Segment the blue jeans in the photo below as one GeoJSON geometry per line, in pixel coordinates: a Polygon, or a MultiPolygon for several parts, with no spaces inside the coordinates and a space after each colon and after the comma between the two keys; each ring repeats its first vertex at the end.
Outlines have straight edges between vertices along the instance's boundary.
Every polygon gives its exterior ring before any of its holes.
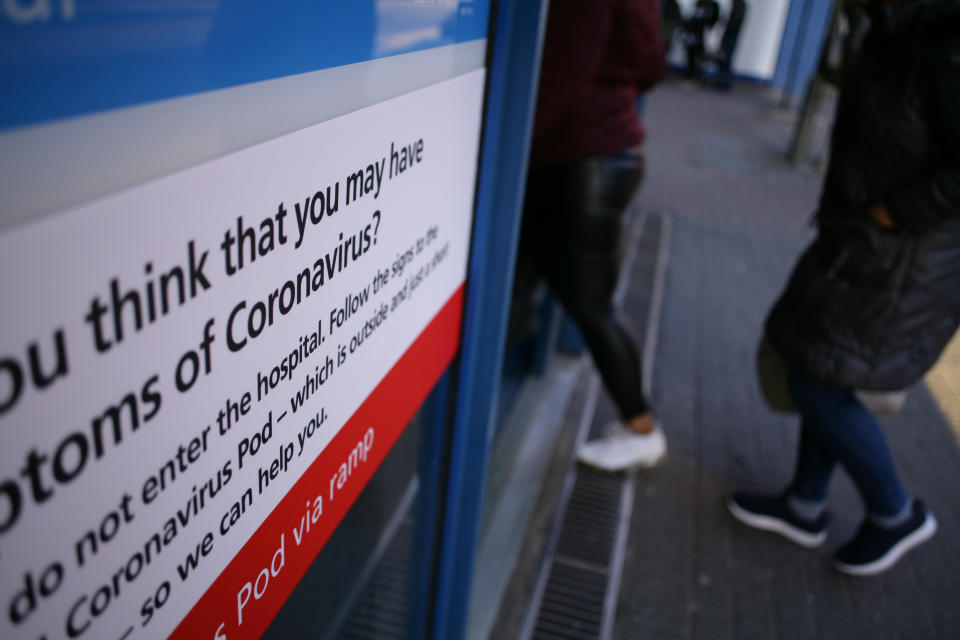
{"type": "Polygon", "coordinates": [[[858,489],[870,514],[877,516],[892,516],[901,512],[909,498],[902,484],[885,438],[873,415],[859,401],[852,390],[839,388],[801,373],[791,372],[789,382],[791,394],[802,418],[799,448],[794,478],[790,490],[791,494],[805,500],[825,502],[831,477],[838,462],[848,472],[858,489]]]}

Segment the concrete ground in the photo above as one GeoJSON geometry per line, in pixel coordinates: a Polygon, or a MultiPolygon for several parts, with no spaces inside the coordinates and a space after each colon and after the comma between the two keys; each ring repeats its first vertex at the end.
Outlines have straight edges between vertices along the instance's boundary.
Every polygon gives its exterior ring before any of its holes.
{"type": "Polygon", "coordinates": [[[929,504],[941,524],[938,536],[881,577],[856,580],[839,574],[828,564],[831,551],[853,534],[864,511],[847,477],[838,473],[828,504],[834,516],[826,550],[805,551],[772,535],[747,529],[728,516],[722,498],[735,487],[779,491],[790,478],[797,431],[796,418],[768,412],[755,385],[753,354],[766,313],[811,234],[808,222],[817,201],[820,181],[815,167],[792,168],[783,159],[793,127],[790,119],[775,110],[775,101],[760,90],[744,86],[727,95],[667,82],[647,99],[648,171],[642,201],[644,208],[672,217],[671,254],[655,364],[654,401],[669,437],[669,457],[663,466],[639,475],[614,631],[615,638],[958,638],[960,633],[960,454],[944,408],[958,405],[960,358],[946,359],[931,385],[921,384],[912,391],[903,414],[882,419],[907,486],[929,504]]]}

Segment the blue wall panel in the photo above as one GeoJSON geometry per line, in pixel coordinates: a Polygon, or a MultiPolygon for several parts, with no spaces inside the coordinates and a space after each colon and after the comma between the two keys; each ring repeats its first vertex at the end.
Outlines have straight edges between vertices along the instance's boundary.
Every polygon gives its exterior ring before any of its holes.
{"type": "Polygon", "coordinates": [[[794,0],[790,6],[783,39],[773,82],[774,87],[784,92],[784,105],[794,107],[798,106],[806,92],[808,84],[816,72],[821,52],[836,0],[794,0]]]}

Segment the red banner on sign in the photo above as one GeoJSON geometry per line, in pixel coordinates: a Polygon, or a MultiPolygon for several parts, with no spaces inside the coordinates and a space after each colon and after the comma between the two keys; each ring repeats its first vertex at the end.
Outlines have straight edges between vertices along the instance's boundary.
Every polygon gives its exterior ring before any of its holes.
{"type": "Polygon", "coordinates": [[[253,639],[261,636],[383,460],[453,358],[458,346],[462,311],[462,285],[271,513],[169,637],[176,640],[221,639],[232,640],[253,639]]]}

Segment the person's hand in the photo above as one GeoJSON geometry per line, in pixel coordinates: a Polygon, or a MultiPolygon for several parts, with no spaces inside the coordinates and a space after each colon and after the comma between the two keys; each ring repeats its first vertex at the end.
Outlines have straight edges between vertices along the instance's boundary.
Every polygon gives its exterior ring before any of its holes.
{"type": "Polygon", "coordinates": [[[878,203],[869,207],[868,212],[872,220],[880,227],[890,230],[895,229],[896,225],[889,213],[885,205],[881,203],[878,203]]]}

